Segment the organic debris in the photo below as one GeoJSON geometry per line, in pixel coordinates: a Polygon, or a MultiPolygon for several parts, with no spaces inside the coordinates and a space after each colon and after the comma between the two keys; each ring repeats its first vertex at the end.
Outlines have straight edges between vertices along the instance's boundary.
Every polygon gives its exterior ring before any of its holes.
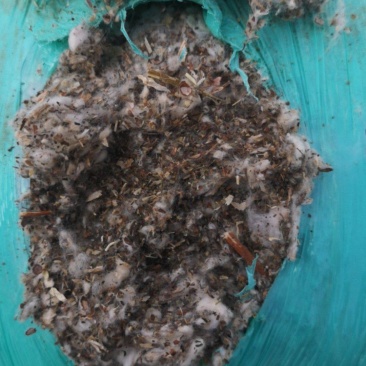
{"type": "Polygon", "coordinates": [[[295,258],[301,204],[306,203],[312,186],[312,178],[327,167],[310,147],[305,138],[297,135],[298,116],[270,90],[263,87],[261,78],[252,64],[244,60],[241,65],[248,75],[252,94],[248,94],[240,77],[229,72],[230,50],[209,34],[197,9],[178,6],[164,8],[154,5],[135,18],[130,34],[132,39],[150,58],[144,59],[132,52],[130,48],[112,28],[107,31],[80,26],[70,33],[70,50],[63,52],[58,69],[41,92],[28,101],[15,120],[18,139],[24,154],[19,170],[22,176],[30,179],[27,212],[22,214],[22,224],[31,241],[30,271],[24,277],[26,291],[21,318],[33,317],[36,322],[54,333],[65,353],[80,365],[196,365],[202,360],[209,365],[222,365],[226,363],[249,321],[257,312],[286,257],[295,258]],[[235,296],[254,279],[247,277],[246,267],[256,264],[256,285],[242,299],[235,296]]]}
{"type": "MultiPolygon", "coordinates": [[[[246,27],[246,34],[249,39],[256,37],[256,32],[265,25],[266,19],[271,15],[277,16],[289,20],[299,18],[311,12],[315,13],[319,13],[321,7],[325,2],[325,0],[249,0],[249,4],[252,12],[249,16],[246,27]]],[[[319,19],[317,15],[314,20],[315,22],[319,19]]]]}
{"type": "Polygon", "coordinates": [[[29,336],[34,334],[35,332],[36,334],[36,329],[31,327],[32,328],[28,328],[25,333],[26,336],[29,336]]]}

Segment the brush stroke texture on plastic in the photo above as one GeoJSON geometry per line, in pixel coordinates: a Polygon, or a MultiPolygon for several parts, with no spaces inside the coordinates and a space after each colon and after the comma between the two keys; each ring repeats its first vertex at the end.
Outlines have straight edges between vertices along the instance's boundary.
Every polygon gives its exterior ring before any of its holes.
{"type": "MultiPolygon", "coordinates": [[[[302,130],[312,144],[334,168],[334,172],[322,175],[316,181],[312,205],[304,209],[300,233],[301,248],[297,262],[286,264],[268,295],[258,316],[254,319],[231,360],[230,365],[263,366],[301,366],[366,365],[366,305],[366,270],[364,265],[366,256],[366,201],[364,192],[366,187],[366,137],[365,132],[366,82],[365,43],[366,7],[359,1],[329,0],[322,15],[326,25],[318,26],[309,18],[288,23],[278,20],[261,30],[259,39],[244,49],[246,55],[255,60],[279,93],[301,112],[302,130]],[[328,25],[337,13],[335,26],[328,25]]],[[[38,10],[30,0],[2,0],[0,6],[0,25],[2,37],[0,49],[0,193],[0,335],[0,366],[63,366],[71,364],[54,343],[54,337],[48,332],[40,329],[32,336],[26,337],[23,332],[32,325],[29,321],[22,324],[14,320],[18,305],[22,300],[23,287],[20,283],[20,276],[26,269],[29,249],[26,239],[17,225],[18,212],[13,203],[26,183],[17,178],[14,167],[17,150],[7,151],[15,144],[12,128],[5,122],[14,115],[22,100],[41,88],[56,65],[57,59],[66,44],[58,42],[66,37],[71,28],[83,21],[99,22],[99,13],[89,8],[84,0],[38,0],[38,10]]],[[[215,36],[224,40],[239,52],[243,51],[245,15],[248,11],[244,0],[195,0],[203,6],[205,19],[215,36]]],[[[96,6],[103,6],[99,0],[96,6]]]]}
{"type": "Polygon", "coordinates": [[[71,364],[63,354],[59,348],[54,345],[55,339],[50,333],[39,329],[34,335],[29,337],[25,336],[25,331],[30,327],[34,327],[30,320],[20,324],[15,320],[19,305],[22,301],[24,288],[20,281],[21,275],[26,269],[29,252],[28,244],[22,232],[18,227],[18,210],[14,202],[26,188],[26,182],[22,180],[16,175],[15,158],[20,153],[14,140],[14,133],[8,122],[19,107],[21,101],[41,88],[51,72],[56,66],[59,54],[65,45],[56,42],[45,47],[36,42],[26,22],[27,14],[33,7],[20,1],[2,0],[0,7],[0,27],[1,31],[0,54],[0,181],[0,355],[0,366],[54,366],[71,364]]]}
{"type": "Polygon", "coordinates": [[[287,263],[274,284],[259,314],[254,320],[229,365],[264,366],[334,366],[366,366],[366,308],[365,304],[366,286],[366,232],[365,228],[366,216],[366,134],[365,41],[366,7],[364,2],[334,0],[327,3],[323,14],[324,26],[317,26],[310,18],[288,23],[279,21],[263,30],[258,41],[252,44],[248,52],[258,60],[277,89],[291,105],[301,110],[302,131],[317,150],[334,169],[333,173],[323,174],[316,180],[312,205],[305,208],[301,223],[300,238],[301,246],[298,260],[293,263],[287,263]]]}

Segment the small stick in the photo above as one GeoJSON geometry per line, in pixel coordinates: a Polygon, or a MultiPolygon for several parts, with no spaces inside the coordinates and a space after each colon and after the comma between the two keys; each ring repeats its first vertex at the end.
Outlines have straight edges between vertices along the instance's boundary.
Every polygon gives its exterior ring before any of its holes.
{"type": "MultiPolygon", "coordinates": [[[[181,80],[177,78],[172,77],[159,71],[153,70],[149,70],[148,73],[148,77],[176,87],[179,87],[181,80]]],[[[222,102],[223,100],[211,94],[200,88],[196,88],[197,91],[207,97],[208,97],[217,102],[222,102]]],[[[192,78],[194,81],[196,83],[194,79],[192,78]]]]}
{"type": "MultiPolygon", "coordinates": [[[[247,265],[251,265],[254,259],[254,257],[247,247],[240,242],[234,233],[230,232],[226,232],[223,237],[230,246],[243,258],[247,265]]],[[[256,268],[259,274],[265,276],[265,271],[263,265],[257,261],[256,268]]]]}
{"type": "Polygon", "coordinates": [[[28,211],[26,212],[21,212],[20,215],[21,218],[34,217],[36,217],[50,215],[52,214],[52,211],[28,211]]]}

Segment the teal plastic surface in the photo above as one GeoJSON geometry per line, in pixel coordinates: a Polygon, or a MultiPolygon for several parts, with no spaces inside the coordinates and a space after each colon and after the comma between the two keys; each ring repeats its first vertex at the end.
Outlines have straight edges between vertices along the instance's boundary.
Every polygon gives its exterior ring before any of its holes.
{"type": "MultiPolygon", "coordinates": [[[[366,292],[366,229],[366,208],[364,194],[366,186],[366,149],[365,118],[366,96],[365,80],[366,6],[360,1],[329,0],[321,15],[325,25],[316,25],[310,17],[292,22],[274,20],[260,32],[260,39],[245,46],[245,54],[258,62],[259,67],[280,94],[301,112],[302,131],[328,163],[332,164],[334,172],[322,175],[316,179],[312,205],[304,208],[300,234],[301,248],[296,262],[285,264],[257,317],[253,321],[231,360],[230,365],[262,366],[269,365],[331,366],[336,365],[366,365],[366,308],[364,304],[366,292]]],[[[2,0],[0,7],[1,40],[0,45],[0,237],[0,366],[63,366],[72,364],[54,344],[55,340],[51,334],[38,328],[37,333],[29,337],[23,334],[34,323],[20,323],[14,320],[22,299],[23,287],[20,281],[21,274],[26,270],[28,243],[18,225],[18,210],[14,203],[27,184],[16,176],[15,158],[20,152],[16,145],[8,120],[16,113],[21,101],[40,89],[54,69],[60,54],[66,46],[65,38],[70,29],[84,20],[98,22],[98,13],[89,8],[84,0],[62,1],[37,1],[39,8],[27,0],[2,0]]],[[[214,35],[226,41],[239,51],[243,45],[245,17],[248,11],[244,1],[197,0],[205,9],[204,16],[214,35]]],[[[103,7],[102,0],[96,6],[103,7]]]]}

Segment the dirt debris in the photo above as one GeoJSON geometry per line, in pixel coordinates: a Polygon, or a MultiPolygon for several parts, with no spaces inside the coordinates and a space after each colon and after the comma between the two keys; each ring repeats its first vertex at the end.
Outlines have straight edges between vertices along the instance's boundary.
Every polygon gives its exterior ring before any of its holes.
{"type": "Polygon", "coordinates": [[[249,320],[259,309],[285,258],[295,259],[301,205],[307,202],[312,186],[312,179],[320,171],[329,169],[304,138],[296,133],[299,123],[298,115],[271,90],[265,88],[255,66],[243,59],[241,65],[249,77],[252,95],[247,92],[240,77],[229,70],[230,49],[210,35],[196,7],[172,6],[163,8],[154,4],[134,18],[134,26],[129,30],[132,40],[150,57],[144,59],[134,53],[115,29],[93,29],[81,24],[69,36],[70,49],[62,54],[58,68],[43,90],[28,101],[14,121],[16,133],[24,154],[19,169],[22,176],[30,179],[27,211],[21,215],[22,226],[29,235],[31,244],[30,270],[24,277],[26,289],[21,318],[33,317],[37,323],[52,331],[66,354],[80,365],[196,365],[202,360],[209,365],[222,365],[227,362],[249,320]],[[257,257],[256,287],[242,292],[248,282],[247,267],[257,257]]]}

